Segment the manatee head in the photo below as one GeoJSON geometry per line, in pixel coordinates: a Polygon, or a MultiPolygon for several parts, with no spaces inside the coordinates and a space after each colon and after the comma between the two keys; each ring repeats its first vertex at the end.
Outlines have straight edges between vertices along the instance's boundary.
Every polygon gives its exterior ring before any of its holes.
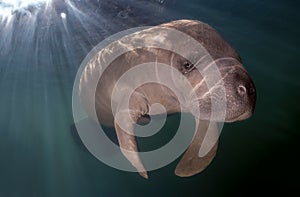
{"type": "Polygon", "coordinates": [[[241,120],[248,118],[253,114],[255,108],[256,100],[256,89],[254,84],[252,80],[247,72],[241,64],[236,61],[231,61],[232,65],[227,66],[220,70],[222,74],[226,92],[226,103],[227,107],[226,112],[226,117],[225,121],[229,122],[241,120]]]}
{"type": "Polygon", "coordinates": [[[221,58],[214,60],[211,64],[207,64],[202,70],[206,70],[214,64],[220,75],[220,79],[217,83],[210,87],[206,82],[215,77],[216,72],[207,73],[203,72],[192,63],[181,58],[177,58],[177,67],[189,81],[193,88],[191,95],[193,94],[197,96],[190,100],[192,114],[195,110],[195,106],[197,106],[199,110],[199,118],[203,120],[209,120],[230,122],[242,120],[249,118],[253,114],[256,102],[256,91],[254,83],[248,73],[243,66],[239,57],[235,58],[230,57],[228,58],[221,58]],[[212,102],[215,102],[214,115],[212,112],[212,102]],[[225,103],[225,108],[220,107],[220,102],[225,103]]]}
{"type": "Polygon", "coordinates": [[[193,87],[193,93],[196,93],[197,97],[196,99],[191,99],[192,108],[195,108],[195,103],[200,111],[200,119],[209,120],[224,121],[224,115],[225,117],[225,122],[231,122],[248,118],[254,111],[256,99],[256,90],[253,82],[243,65],[239,54],[219,35],[215,29],[208,25],[199,21],[183,20],[176,21],[163,25],[170,28],[174,28],[190,36],[201,44],[205,50],[203,51],[197,51],[187,48],[185,51],[187,52],[186,56],[190,61],[178,56],[174,58],[172,64],[187,77],[193,87]],[[223,109],[214,109],[216,112],[212,118],[212,101],[216,103],[221,102],[223,98],[221,89],[222,86],[225,87],[226,107],[226,114],[222,115],[223,109]],[[216,77],[216,73],[208,74],[204,71],[211,69],[215,64],[222,79],[219,83],[211,87],[210,87],[205,83],[209,80],[216,77]],[[221,117],[214,116],[219,113],[221,117]]]}

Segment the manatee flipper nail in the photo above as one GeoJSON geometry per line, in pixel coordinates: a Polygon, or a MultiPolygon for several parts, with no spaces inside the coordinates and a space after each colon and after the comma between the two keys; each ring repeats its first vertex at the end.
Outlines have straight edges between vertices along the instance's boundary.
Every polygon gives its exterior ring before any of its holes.
{"type": "Polygon", "coordinates": [[[199,125],[192,142],[188,149],[180,161],[175,170],[175,174],[178,176],[182,177],[186,177],[194,175],[202,171],[203,170],[210,164],[214,157],[215,157],[218,145],[218,139],[211,140],[205,140],[206,138],[207,132],[219,132],[216,123],[212,123],[210,124],[215,124],[215,126],[209,128],[214,128],[208,131],[210,121],[202,121],[200,120],[198,125],[199,125]],[[207,154],[201,157],[199,157],[199,150],[201,150],[201,147],[203,143],[204,143],[206,147],[212,147],[207,154]]]}
{"type": "MultiPolygon", "coordinates": [[[[133,132],[134,128],[133,123],[131,124],[126,124],[126,131],[123,130],[118,124],[116,120],[115,121],[115,127],[117,136],[121,151],[128,161],[136,168],[140,175],[147,179],[148,179],[148,175],[147,172],[144,167],[138,153],[138,148],[136,140],[133,132]]],[[[121,115],[121,116],[122,117],[118,116],[123,121],[127,121],[127,123],[132,122],[131,118],[125,115],[121,115]],[[126,119],[130,118],[129,119],[129,120],[126,119]]]]}

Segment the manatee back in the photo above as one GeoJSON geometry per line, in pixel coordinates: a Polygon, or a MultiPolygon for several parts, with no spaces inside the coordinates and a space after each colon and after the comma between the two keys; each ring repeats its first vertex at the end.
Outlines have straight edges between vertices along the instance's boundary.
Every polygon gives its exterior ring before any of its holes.
{"type": "Polygon", "coordinates": [[[166,27],[175,29],[187,34],[188,35],[192,37],[200,43],[208,52],[214,60],[221,58],[227,57],[231,57],[240,60],[239,54],[230,46],[228,42],[226,42],[216,30],[209,25],[200,21],[192,20],[176,20],[178,21],[174,21],[160,25],[162,27],[166,27]]]}

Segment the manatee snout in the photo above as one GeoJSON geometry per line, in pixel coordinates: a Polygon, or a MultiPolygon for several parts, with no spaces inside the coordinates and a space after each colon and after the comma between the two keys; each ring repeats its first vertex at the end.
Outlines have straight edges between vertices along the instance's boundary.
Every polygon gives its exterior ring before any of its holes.
{"type": "MultiPolygon", "coordinates": [[[[232,122],[249,118],[254,112],[256,100],[256,91],[255,86],[251,78],[239,60],[234,58],[224,58],[215,61],[222,78],[214,85],[208,88],[207,82],[203,83],[203,77],[200,72],[196,70],[188,76],[194,88],[191,94],[196,93],[196,99],[192,100],[199,106],[199,110],[192,107],[191,111],[196,116],[203,120],[213,120],[219,122],[232,122]]],[[[204,78],[214,78],[213,74],[204,76],[204,78]]]]}
{"type": "Polygon", "coordinates": [[[225,89],[226,93],[226,102],[227,108],[226,113],[226,117],[225,122],[231,122],[239,120],[243,120],[249,118],[253,113],[255,108],[256,100],[256,89],[254,84],[252,80],[249,75],[243,67],[237,65],[222,71],[221,72],[224,78],[225,89]]]}

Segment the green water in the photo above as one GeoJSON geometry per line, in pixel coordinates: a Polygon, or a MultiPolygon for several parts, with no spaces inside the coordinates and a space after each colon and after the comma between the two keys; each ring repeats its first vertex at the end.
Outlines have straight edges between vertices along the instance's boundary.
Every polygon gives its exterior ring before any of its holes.
{"type": "MultiPolygon", "coordinates": [[[[299,142],[300,98],[299,64],[300,56],[299,44],[300,26],[299,5],[294,1],[259,1],[255,0],[241,1],[230,0],[226,1],[215,0],[210,2],[193,0],[195,1],[168,1],[156,11],[147,10],[148,4],[136,4],[127,18],[118,19],[114,14],[117,10],[107,10],[107,13],[98,13],[107,21],[95,20],[90,24],[82,22],[69,10],[67,24],[61,21],[57,24],[47,21],[48,15],[29,23],[34,26],[26,29],[25,20],[21,16],[18,22],[14,22],[10,27],[18,29],[8,33],[4,30],[9,26],[1,25],[0,34],[1,38],[0,66],[0,196],[181,196],[249,196],[274,193],[286,196],[292,192],[299,192],[300,163],[298,158],[300,154],[299,142]],[[189,178],[179,178],[174,175],[174,170],[178,160],[163,168],[150,173],[150,180],[145,180],[136,173],[122,172],[109,167],[99,161],[84,149],[72,131],[74,123],[72,116],[72,88],[76,72],[81,62],[90,49],[104,38],[120,30],[135,26],[156,24],[166,21],[184,18],[200,20],[210,24],[240,53],[246,68],[254,80],[257,90],[257,104],[254,116],[248,120],[231,124],[226,124],[222,132],[217,156],[209,167],[200,174],[189,178]],[[6,40],[10,45],[5,45],[6,40]]],[[[123,4],[115,9],[122,9],[132,5],[118,0],[123,4]]],[[[87,7],[83,12],[88,12],[93,6],[87,7]]],[[[56,9],[66,9],[60,6],[56,9]]]]}

